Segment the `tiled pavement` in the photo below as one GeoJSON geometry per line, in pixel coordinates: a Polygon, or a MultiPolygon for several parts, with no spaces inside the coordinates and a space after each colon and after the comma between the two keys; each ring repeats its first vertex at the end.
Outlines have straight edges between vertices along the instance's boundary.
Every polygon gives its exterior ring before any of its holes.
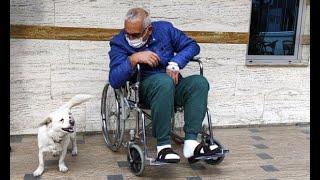
{"type": "MultiPolygon", "coordinates": [[[[293,126],[277,126],[267,127],[214,129],[215,136],[230,152],[221,164],[212,166],[202,162],[197,163],[190,166],[187,161],[182,155],[182,147],[173,143],[174,148],[178,151],[182,158],[179,164],[160,166],[146,166],[144,172],[143,177],[135,177],[127,167],[125,147],[116,153],[111,152],[105,145],[102,134],[88,135],[78,135],[78,156],[72,157],[69,151],[66,157],[66,163],[69,168],[67,173],[58,172],[58,157],[54,157],[50,155],[45,156],[46,163],[45,164],[46,168],[44,174],[39,179],[55,179],[86,180],[90,179],[105,180],[138,179],[182,179],[186,180],[223,179],[295,179],[299,180],[306,179],[310,179],[310,130],[309,125],[293,126]]],[[[12,151],[10,155],[10,179],[35,179],[32,175],[38,164],[37,151],[38,153],[36,136],[12,136],[10,140],[12,151]]],[[[150,143],[150,151],[155,151],[155,143],[154,138],[149,137],[150,143]]]]}

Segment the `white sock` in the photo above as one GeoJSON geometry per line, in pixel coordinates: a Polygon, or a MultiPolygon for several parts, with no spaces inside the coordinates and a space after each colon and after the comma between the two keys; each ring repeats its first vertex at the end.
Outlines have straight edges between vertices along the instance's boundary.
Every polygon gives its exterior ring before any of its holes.
{"type": "MultiPolygon", "coordinates": [[[[180,157],[178,155],[174,154],[169,154],[165,156],[165,159],[180,159],[180,157]]],[[[168,145],[157,146],[157,155],[162,149],[167,148],[171,148],[171,145],[170,144],[166,144],[168,145]]]]}
{"type": "Polygon", "coordinates": [[[194,155],[194,150],[199,143],[200,142],[198,142],[195,140],[186,140],[184,141],[183,154],[185,158],[188,158],[194,155]]]}
{"type": "MultiPolygon", "coordinates": [[[[188,158],[194,155],[194,151],[197,145],[200,144],[200,143],[195,140],[185,140],[184,143],[183,153],[185,158],[188,158]]],[[[219,147],[215,144],[209,146],[210,150],[213,150],[219,147]]],[[[202,153],[204,153],[203,147],[200,151],[202,153]]]]}

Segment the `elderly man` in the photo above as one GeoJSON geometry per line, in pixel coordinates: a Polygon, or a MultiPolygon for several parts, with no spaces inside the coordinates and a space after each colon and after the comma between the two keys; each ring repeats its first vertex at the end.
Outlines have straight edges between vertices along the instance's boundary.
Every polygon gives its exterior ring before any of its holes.
{"type": "Polygon", "coordinates": [[[169,163],[176,163],[180,161],[180,157],[171,147],[170,140],[171,118],[174,112],[174,105],[184,106],[184,117],[185,124],[183,128],[185,132],[185,137],[183,153],[186,158],[192,158],[214,154],[217,149],[217,145],[212,145],[207,147],[197,141],[197,135],[201,130],[202,122],[206,112],[209,87],[208,81],[202,76],[198,75],[183,77],[179,74],[179,70],[183,69],[187,64],[190,59],[199,54],[200,48],[198,44],[192,39],[187,36],[181,31],[168,22],[162,21],[152,22],[148,12],[141,8],[133,8],[128,11],[125,18],[124,27],[118,35],[114,36],[110,42],[111,49],[109,53],[110,59],[110,68],[109,79],[110,85],[114,88],[119,88],[124,85],[126,81],[131,80],[134,76],[135,69],[137,64],[141,64],[142,77],[139,95],[142,102],[151,108],[152,124],[153,134],[157,140],[157,160],[169,163]]]}

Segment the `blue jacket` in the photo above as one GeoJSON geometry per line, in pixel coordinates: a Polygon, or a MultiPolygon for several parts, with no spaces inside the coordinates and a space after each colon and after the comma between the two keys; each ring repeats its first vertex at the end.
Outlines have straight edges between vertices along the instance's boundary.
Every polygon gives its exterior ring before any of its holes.
{"type": "Polygon", "coordinates": [[[119,34],[114,36],[110,42],[110,46],[111,48],[109,52],[110,61],[109,68],[110,68],[109,75],[109,82],[112,87],[116,89],[124,85],[126,81],[131,80],[134,78],[135,69],[131,67],[130,61],[128,57],[137,52],[141,51],[145,51],[149,50],[155,52],[159,56],[160,60],[159,65],[153,68],[147,65],[141,65],[141,73],[142,79],[153,74],[158,73],[165,73],[169,60],[177,63],[180,69],[184,68],[190,60],[200,52],[200,48],[196,41],[187,36],[181,31],[173,26],[172,23],[167,22],[163,21],[158,21],[156,22],[152,22],[153,29],[148,41],[143,47],[135,49],[130,46],[127,42],[124,35],[124,30],[122,29],[119,34]]]}

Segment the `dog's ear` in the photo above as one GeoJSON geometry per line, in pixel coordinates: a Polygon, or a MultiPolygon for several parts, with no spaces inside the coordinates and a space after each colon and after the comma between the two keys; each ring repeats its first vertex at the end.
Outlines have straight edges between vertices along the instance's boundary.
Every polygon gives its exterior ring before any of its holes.
{"type": "Polygon", "coordinates": [[[38,125],[40,126],[47,125],[51,123],[52,122],[52,118],[49,116],[48,116],[38,125]]]}

